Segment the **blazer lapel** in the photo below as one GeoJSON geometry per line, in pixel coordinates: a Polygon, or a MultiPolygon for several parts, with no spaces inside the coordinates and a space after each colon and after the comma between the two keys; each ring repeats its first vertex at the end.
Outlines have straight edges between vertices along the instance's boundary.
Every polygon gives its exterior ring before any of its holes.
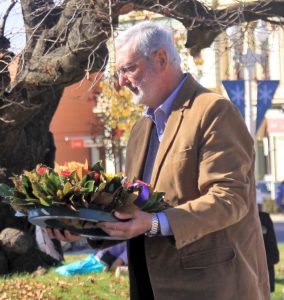
{"type": "Polygon", "coordinates": [[[153,169],[151,180],[151,185],[155,188],[161,167],[170,147],[174,141],[179,129],[183,119],[183,114],[184,110],[190,108],[190,104],[193,99],[199,94],[206,90],[196,82],[190,74],[188,78],[180,90],[175,100],[172,110],[167,122],[163,138],[158,150],[155,162],[153,169]]]}
{"type": "Polygon", "coordinates": [[[174,139],[177,133],[183,118],[183,111],[184,109],[181,110],[173,111],[168,119],[164,134],[164,136],[158,150],[157,154],[152,173],[151,182],[151,186],[155,187],[159,173],[160,168],[167,154],[168,150],[174,139]]]}
{"type": "Polygon", "coordinates": [[[135,125],[135,135],[132,134],[127,146],[127,150],[126,173],[129,180],[132,180],[134,177],[141,178],[145,159],[147,153],[147,149],[150,136],[151,130],[153,123],[151,119],[144,117],[135,125]]]}

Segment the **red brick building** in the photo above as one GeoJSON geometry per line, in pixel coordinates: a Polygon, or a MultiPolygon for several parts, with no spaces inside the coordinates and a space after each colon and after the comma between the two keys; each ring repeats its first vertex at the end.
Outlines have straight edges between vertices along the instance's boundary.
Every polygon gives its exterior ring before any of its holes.
{"type": "Polygon", "coordinates": [[[96,78],[94,74],[90,78],[74,84],[66,88],[54,117],[50,126],[50,131],[54,134],[54,138],[56,146],[56,162],[60,164],[70,161],[76,161],[84,163],[86,158],[90,164],[102,158],[100,145],[94,143],[92,139],[94,135],[100,135],[100,128],[94,124],[98,124],[93,109],[95,105],[95,93],[98,92],[98,87],[92,87],[96,78]]]}

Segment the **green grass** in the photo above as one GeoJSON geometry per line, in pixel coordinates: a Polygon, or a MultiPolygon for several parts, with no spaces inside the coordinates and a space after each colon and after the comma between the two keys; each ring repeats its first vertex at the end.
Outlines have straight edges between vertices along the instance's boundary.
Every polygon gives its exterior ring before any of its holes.
{"type": "Polygon", "coordinates": [[[278,246],[280,253],[280,262],[275,266],[276,276],[276,282],[275,291],[272,295],[272,300],[283,300],[284,298],[284,245],[283,243],[279,243],[278,246]]]}
{"type": "MultiPolygon", "coordinates": [[[[128,277],[123,277],[117,278],[112,274],[108,272],[96,273],[68,277],[64,277],[57,274],[54,269],[50,269],[50,271],[44,275],[36,276],[28,274],[20,274],[5,278],[0,278],[0,300],[51,300],[55,299],[62,300],[73,300],[77,299],[84,300],[122,300],[129,299],[128,286],[128,277]]],[[[87,255],[81,255],[69,256],[66,256],[66,263],[85,258],[87,255]]]]}
{"type": "MultiPolygon", "coordinates": [[[[83,300],[124,300],[129,299],[128,286],[128,277],[123,277],[117,278],[109,272],[95,273],[77,276],[65,277],[58,275],[53,268],[48,273],[38,276],[27,274],[20,274],[5,278],[0,278],[0,300],[74,300],[78,299],[83,300]]],[[[272,295],[272,300],[284,300],[284,244],[278,244],[280,255],[280,262],[275,266],[276,276],[276,287],[275,291],[272,295]]],[[[84,259],[87,255],[68,255],[65,259],[66,264],[78,260],[84,259]]]]}

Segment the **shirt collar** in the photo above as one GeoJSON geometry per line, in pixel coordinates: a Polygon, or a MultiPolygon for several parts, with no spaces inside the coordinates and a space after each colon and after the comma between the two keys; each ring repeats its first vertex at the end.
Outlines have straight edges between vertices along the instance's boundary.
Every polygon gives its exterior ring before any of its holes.
{"type": "Polygon", "coordinates": [[[156,118],[162,113],[166,118],[168,118],[171,112],[172,106],[177,95],[182,86],[186,80],[188,78],[189,74],[185,74],[183,78],[175,89],[169,96],[159,107],[154,110],[152,108],[148,107],[145,113],[145,116],[151,118],[155,123],[156,118]]]}

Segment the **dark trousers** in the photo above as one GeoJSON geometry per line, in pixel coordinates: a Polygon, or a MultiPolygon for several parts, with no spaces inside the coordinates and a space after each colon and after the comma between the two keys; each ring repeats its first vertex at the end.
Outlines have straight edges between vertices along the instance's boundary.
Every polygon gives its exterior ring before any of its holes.
{"type": "Polygon", "coordinates": [[[138,236],[138,237],[131,239],[128,243],[129,268],[130,290],[130,300],[154,300],[154,297],[150,281],[147,267],[146,262],[144,246],[144,236],[138,236]]]}

